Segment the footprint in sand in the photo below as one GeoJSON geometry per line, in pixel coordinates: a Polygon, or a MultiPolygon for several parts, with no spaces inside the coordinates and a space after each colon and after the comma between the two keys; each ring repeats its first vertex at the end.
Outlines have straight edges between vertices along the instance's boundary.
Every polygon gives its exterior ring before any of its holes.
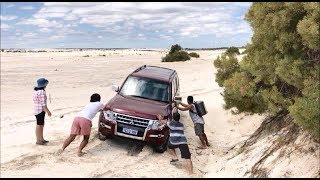
{"type": "Polygon", "coordinates": [[[182,162],[176,161],[178,162],[171,162],[169,163],[179,169],[182,169],[183,167],[182,162]]]}
{"type": "Polygon", "coordinates": [[[7,168],[5,169],[9,169],[24,170],[31,169],[34,165],[38,164],[38,160],[42,158],[44,156],[42,155],[24,155],[17,158],[2,165],[0,166],[5,167],[7,168]]]}
{"type": "MultiPolygon", "coordinates": [[[[108,170],[108,171],[100,173],[95,171],[94,171],[92,176],[91,174],[91,178],[99,178],[110,174],[114,173],[114,171],[108,170]]],[[[102,170],[97,170],[100,171],[102,170]]]]}

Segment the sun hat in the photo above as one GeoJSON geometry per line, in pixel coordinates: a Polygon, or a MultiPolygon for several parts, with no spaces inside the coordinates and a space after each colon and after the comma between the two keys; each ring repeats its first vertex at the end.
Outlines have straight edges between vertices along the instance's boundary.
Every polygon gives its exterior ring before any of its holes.
{"type": "Polygon", "coordinates": [[[47,79],[43,78],[39,78],[37,81],[37,88],[39,88],[46,87],[49,82],[47,79]]]}

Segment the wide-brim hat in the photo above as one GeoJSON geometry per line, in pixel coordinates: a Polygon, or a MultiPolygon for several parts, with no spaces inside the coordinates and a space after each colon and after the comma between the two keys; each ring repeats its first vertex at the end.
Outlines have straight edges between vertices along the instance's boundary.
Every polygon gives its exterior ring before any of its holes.
{"type": "Polygon", "coordinates": [[[41,78],[37,80],[37,88],[39,88],[46,87],[49,82],[48,80],[44,78],[41,78]]]}

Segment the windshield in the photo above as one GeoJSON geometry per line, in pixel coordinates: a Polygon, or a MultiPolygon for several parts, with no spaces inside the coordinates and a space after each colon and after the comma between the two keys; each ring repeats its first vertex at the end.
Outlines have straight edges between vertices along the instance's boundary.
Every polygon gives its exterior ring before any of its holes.
{"type": "Polygon", "coordinates": [[[169,102],[169,98],[168,95],[169,93],[168,84],[167,84],[163,82],[151,79],[144,78],[131,76],[126,80],[119,94],[124,95],[138,97],[148,99],[165,102],[169,102]]]}

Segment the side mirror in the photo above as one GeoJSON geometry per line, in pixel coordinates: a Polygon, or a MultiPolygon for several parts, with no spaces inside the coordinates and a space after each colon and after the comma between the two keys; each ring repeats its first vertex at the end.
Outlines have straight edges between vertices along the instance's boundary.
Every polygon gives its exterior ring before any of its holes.
{"type": "Polygon", "coordinates": [[[176,96],[175,95],[174,100],[176,103],[180,103],[182,101],[182,97],[180,96],[176,96]]]}
{"type": "Polygon", "coordinates": [[[115,85],[112,85],[112,90],[116,92],[120,91],[119,90],[119,86],[115,85]]]}

